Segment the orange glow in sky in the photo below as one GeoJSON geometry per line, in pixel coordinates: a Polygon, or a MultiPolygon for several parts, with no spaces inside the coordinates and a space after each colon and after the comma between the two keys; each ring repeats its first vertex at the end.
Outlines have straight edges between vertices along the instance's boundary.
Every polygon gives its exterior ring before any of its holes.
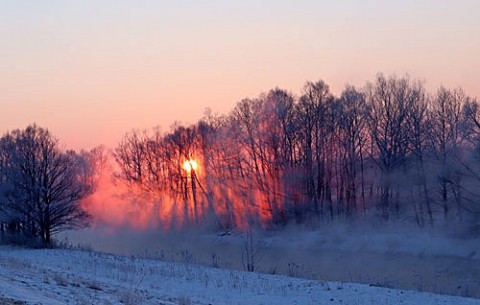
{"type": "Polygon", "coordinates": [[[23,127],[34,122],[51,130],[67,148],[88,149],[101,144],[113,149],[125,133],[133,129],[144,129],[159,126],[166,131],[176,120],[187,124],[196,122],[207,107],[218,113],[228,113],[243,97],[254,97],[277,86],[299,94],[305,81],[323,79],[329,84],[334,94],[338,95],[347,83],[361,87],[379,72],[405,74],[427,81],[427,88],[462,86],[469,95],[480,97],[480,84],[478,79],[480,46],[480,2],[476,0],[445,1],[441,0],[425,0],[387,1],[383,0],[305,1],[270,0],[264,1],[149,1],[145,0],[65,1],[8,0],[1,3],[0,19],[0,132],[23,127]]]}

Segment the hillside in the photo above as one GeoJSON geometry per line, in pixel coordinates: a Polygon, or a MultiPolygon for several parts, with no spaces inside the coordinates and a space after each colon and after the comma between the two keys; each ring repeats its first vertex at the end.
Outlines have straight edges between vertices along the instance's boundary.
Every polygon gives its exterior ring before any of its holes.
{"type": "Polygon", "coordinates": [[[41,304],[45,305],[68,304],[250,304],[422,304],[480,304],[480,300],[420,292],[406,291],[356,284],[298,279],[284,276],[251,273],[153,260],[111,255],[101,253],[67,250],[31,250],[7,247],[0,247],[0,304],[41,304]]]}

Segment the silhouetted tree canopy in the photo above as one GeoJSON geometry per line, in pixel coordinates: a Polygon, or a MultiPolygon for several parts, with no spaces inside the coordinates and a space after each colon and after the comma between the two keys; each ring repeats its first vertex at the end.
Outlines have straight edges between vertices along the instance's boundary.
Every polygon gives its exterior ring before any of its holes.
{"type": "Polygon", "coordinates": [[[32,124],[23,130],[15,130],[4,135],[0,140],[1,177],[0,182],[1,191],[0,196],[0,210],[11,227],[26,238],[35,238],[39,237],[44,245],[49,245],[53,234],[66,230],[73,229],[85,226],[89,217],[80,205],[80,200],[92,193],[94,184],[92,178],[94,171],[87,154],[78,154],[73,151],[61,151],[58,142],[49,131],[32,124]]]}

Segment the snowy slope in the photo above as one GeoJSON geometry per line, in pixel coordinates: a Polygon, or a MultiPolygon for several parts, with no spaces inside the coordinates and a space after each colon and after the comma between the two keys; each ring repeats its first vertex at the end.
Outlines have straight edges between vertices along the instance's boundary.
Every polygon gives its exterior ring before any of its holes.
{"type": "Polygon", "coordinates": [[[0,247],[0,304],[7,304],[183,304],[350,304],[480,304],[480,300],[407,291],[403,291],[357,284],[349,284],[307,280],[271,275],[265,275],[182,264],[109,255],[100,253],[65,250],[30,250],[5,247],[0,247]]]}
{"type": "MultiPolygon", "coordinates": [[[[469,297],[480,299],[480,243],[478,238],[465,236],[459,228],[450,227],[445,229],[439,226],[430,229],[410,227],[406,224],[398,224],[375,226],[368,226],[363,223],[335,224],[328,223],[313,229],[293,227],[275,231],[259,230],[253,232],[253,250],[255,254],[255,271],[268,274],[272,273],[316,280],[324,280],[370,284],[397,289],[412,290],[469,297]]],[[[185,263],[185,262],[238,270],[244,270],[245,235],[240,232],[212,233],[199,230],[183,230],[179,232],[164,232],[158,229],[138,230],[127,228],[117,228],[100,227],[70,232],[66,243],[86,245],[97,251],[130,256],[131,255],[185,263]]]]}

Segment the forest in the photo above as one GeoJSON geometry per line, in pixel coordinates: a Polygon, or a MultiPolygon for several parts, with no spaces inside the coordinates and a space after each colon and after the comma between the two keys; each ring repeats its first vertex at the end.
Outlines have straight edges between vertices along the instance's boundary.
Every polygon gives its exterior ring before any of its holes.
{"type": "Polygon", "coordinates": [[[368,214],[384,220],[401,218],[410,220],[421,226],[432,226],[439,221],[478,221],[480,206],[478,199],[480,177],[477,173],[479,158],[480,115],[477,101],[466,94],[461,88],[451,89],[441,87],[432,93],[426,92],[424,84],[409,77],[386,76],[379,74],[375,80],[358,89],[347,85],[339,97],[334,96],[325,81],[307,82],[299,98],[287,91],[276,88],[255,98],[247,98],[240,101],[228,115],[215,115],[209,110],[198,123],[186,126],[177,123],[167,134],[160,131],[133,131],[127,134],[114,151],[114,157],[119,170],[115,177],[140,193],[152,195],[152,200],[169,206],[169,215],[190,223],[201,223],[210,216],[220,228],[240,227],[256,224],[266,227],[280,226],[289,222],[302,223],[312,218],[329,219],[346,219],[368,214]]]}
{"type": "Polygon", "coordinates": [[[286,90],[275,88],[254,98],[243,98],[229,114],[215,114],[210,110],[195,124],[174,124],[168,132],[155,128],[146,131],[134,130],[126,134],[117,147],[110,151],[100,147],[88,152],[64,151],[49,131],[33,124],[25,129],[5,133],[0,140],[0,217],[3,234],[9,232],[40,239],[46,244],[50,243],[52,234],[65,230],[86,226],[93,216],[85,207],[89,197],[95,194],[100,172],[106,162],[111,162],[113,170],[108,173],[116,185],[122,185],[131,198],[138,197],[150,205],[166,227],[176,228],[206,226],[216,230],[245,229],[253,226],[267,229],[277,229],[289,224],[304,224],[314,221],[347,221],[360,219],[384,222],[399,220],[412,222],[421,227],[431,227],[441,223],[465,223],[477,228],[480,224],[480,115],[478,100],[467,95],[461,88],[440,88],[428,93],[425,83],[406,76],[378,74],[376,78],[360,88],[347,85],[339,96],[335,96],[324,81],[306,82],[299,97],[286,90]]]}

